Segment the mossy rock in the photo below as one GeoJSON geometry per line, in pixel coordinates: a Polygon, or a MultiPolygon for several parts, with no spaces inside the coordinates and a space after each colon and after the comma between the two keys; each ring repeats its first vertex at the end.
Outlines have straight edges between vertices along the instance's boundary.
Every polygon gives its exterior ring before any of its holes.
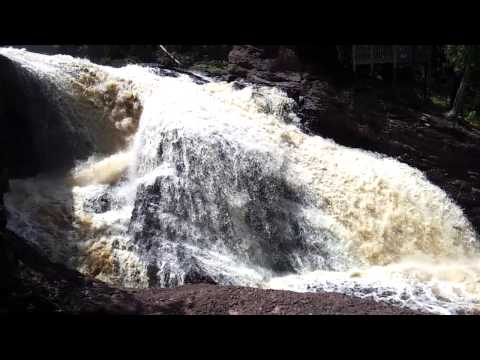
{"type": "Polygon", "coordinates": [[[215,75],[223,75],[228,73],[227,66],[228,68],[228,64],[227,62],[217,61],[210,61],[212,62],[200,63],[196,64],[191,67],[191,70],[204,72],[208,74],[215,75]]]}

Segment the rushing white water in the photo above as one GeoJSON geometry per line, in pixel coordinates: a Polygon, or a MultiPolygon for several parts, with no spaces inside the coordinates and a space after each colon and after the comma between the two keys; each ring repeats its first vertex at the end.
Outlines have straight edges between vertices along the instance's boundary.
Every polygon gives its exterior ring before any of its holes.
{"type": "MultiPolygon", "coordinates": [[[[480,301],[480,258],[474,231],[458,206],[440,189],[427,181],[421,172],[395,160],[377,154],[344,147],[322,137],[306,135],[296,127],[295,103],[278,89],[250,86],[237,90],[227,82],[196,83],[188,76],[169,77],[156,75],[153,70],[132,65],[118,69],[97,65],[67,56],[47,56],[14,49],[0,49],[0,54],[7,56],[45,81],[56,84],[55,95],[67,93],[79,103],[95,100],[103,115],[87,120],[108,125],[81,126],[83,136],[116,146],[99,146],[89,159],[81,161],[65,175],[42,174],[35,178],[11,181],[11,190],[4,198],[10,214],[7,227],[40,245],[51,258],[107,281],[128,286],[174,286],[183,282],[195,269],[221,283],[304,291],[326,290],[371,297],[404,306],[440,313],[455,313],[461,309],[475,309],[480,301]]],[[[73,103],[72,108],[82,111],[83,107],[73,103]]]]}

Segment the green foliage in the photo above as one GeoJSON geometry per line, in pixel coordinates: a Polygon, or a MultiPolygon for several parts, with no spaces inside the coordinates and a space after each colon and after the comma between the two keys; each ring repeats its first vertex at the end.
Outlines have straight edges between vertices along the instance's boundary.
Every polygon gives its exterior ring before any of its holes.
{"type": "Polygon", "coordinates": [[[434,95],[430,97],[432,104],[445,110],[447,110],[449,106],[449,103],[447,98],[438,95],[434,95]]]}
{"type": "Polygon", "coordinates": [[[445,47],[445,51],[446,57],[449,63],[454,67],[456,71],[462,71],[464,67],[465,63],[466,53],[466,46],[464,45],[448,45],[445,47]]]}
{"type": "Polygon", "coordinates": [[[480,129],[480,111],[476,110],[475,110],[468,112],[468,113],[465,119],[472,125],[480,129]]]}
{"type": "Polygon", "coordinates": [[[477,117],[478,110],[480,110],[480,103],[477,90],[480,83],[480,46],[476,45],[447,45],[445,48],[445,53],[448,64],[456,71],[464,74],[468,74],[468,78],[464,79],[466,87],[464,97],[464,104],[465,112],[470,119],[476,119],[477,117]]]}
{"type": "Polygon", "coordinates": [[[448,61],[457,71],[463,71],[467,65],[471,66],[472,70],[476,71],[480,70],[480,46],[474,45],[446,45],[445,48],[445,54],[448,61]]]}
{"type": "Polygon", "coordinates": [[[222,75],[227,73],[227,69],[228,63],[225,61],[217,61],[213,60],[211,61],[195,64],[192,67],[193,70],[196,70],[203,71],[209,74],[216,75],[222,75]]]}

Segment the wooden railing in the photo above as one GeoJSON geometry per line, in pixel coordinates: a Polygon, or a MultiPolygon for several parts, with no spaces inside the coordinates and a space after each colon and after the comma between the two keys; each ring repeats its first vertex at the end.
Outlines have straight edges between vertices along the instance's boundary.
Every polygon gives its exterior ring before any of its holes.
{"type": "Polygon", "coordinates": [[[373,62],[374,64],[383,63],[393,63],[393,46],[382,46],[360,45],[354,45],[353,48],[354,60],[356,64],[370,64],[373,62]]]}
{"type": "Polygon", "coordinates": [[[353,60],[357,65],[368,64],[395,63],[411,63],[413,59],[414,46],[402,46],[388,45],[384,46],[372,45],[353,45],[352,50],[353,60]]]}

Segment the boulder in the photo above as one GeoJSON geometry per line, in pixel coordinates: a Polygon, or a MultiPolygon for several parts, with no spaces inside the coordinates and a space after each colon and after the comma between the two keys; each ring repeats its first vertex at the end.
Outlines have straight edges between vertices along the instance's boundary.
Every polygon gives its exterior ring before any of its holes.
{"type": "Polygon", "coordinates": [[[216,284],[216,281],[204,270],[199,266],[197,262],[193,261],[191,266],[190,268],[186,273],[184,277],[184,283],[187,284],[197,284],[201,283],[208,284],[216,284]]]}

